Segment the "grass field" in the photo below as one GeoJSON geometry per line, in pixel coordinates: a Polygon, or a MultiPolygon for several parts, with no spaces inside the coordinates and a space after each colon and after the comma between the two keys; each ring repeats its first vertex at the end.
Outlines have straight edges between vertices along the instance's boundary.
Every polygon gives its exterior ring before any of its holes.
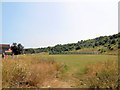
{"type": "Polygon", "coordinates": [[[54,60],[58,62],[65,63],[69,68],[69,72],[78,71],[80,72],[78,73],[84,73],[84,72],[86,65],[98,62],[103,62],[108,60],[112,60],[117,61],[118,60],[118,56],[112,55],[51,55],[49,56],[54,57],[54,60]]]}
{"type": "MultiPolygon", "coordinates": [[[[33,54],[31,55],[19,55],[19,56],[12,59],[12,57],[7,58],[9,59],[3,60],[2,59],[3,67],[3,86],[6,87],[20,87],[20,85],[17,85],[14,83],[18,82],[22,82],[27,83],[28,86],[24,85],[21,87],[29,87],[27,86],[34,87],[48,87],[46,86],[55,87],[79,87],[75,84],[79,82],[79,77],[84,76],[89,71],[87,67],[92,64],[96,67],[94,67],[94,69],[99,68],[97,69],[101,69],[107,70],[105,65],[109,66],[112,68],[116,65],[109,64],[108,62],[108,65],[106,63],[103,65],[102,63],[107,62],[107,61],[112,62],[117,62],[118,58],[118,56],[116,55],[45,55],[37,54],[33,54]],[[32,82],[28,80],[31,79],[33,84],[28,84],[32,82]],[[17,80],[15,79],[19,79],[15,82],[11,81],[13,80],[17,80]],[[104,68],[101,68],[102,64],[104,68]],[[23,80],[24,81],[19,81],[19,80],[23,80]],[[30,75],[28,74],[29,72],[30,74],[30,75]],[[96,65],[93,64],[98,64],[96,65]],[[22,78],[17,78],[20,77],[22,78]],[[36,76],[36,80],[35,78],[36,76]],[[34,75],[31,75],[32,74],[34,75]],[[33,86],[30,86],[31,85],[33,86]]],[[[90,69],[94,71],[92,66],[90,69]]],[[[117,70],[117,68],[116,67],[113,71],[117,70]]],[[[92,72],[92,71],[88,73],[89,74],[93,73],[92,72]]],[[[113,70],[109,71],[111,72],[113,70]]],[[[95,71],[97,72],[96,69],[95,71]]]]}

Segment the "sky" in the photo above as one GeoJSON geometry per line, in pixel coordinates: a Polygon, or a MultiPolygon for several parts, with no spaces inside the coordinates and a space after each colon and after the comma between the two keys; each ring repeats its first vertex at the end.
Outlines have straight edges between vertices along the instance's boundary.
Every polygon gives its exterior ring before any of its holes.
{"type": "Polygon", "coordinates": [[[20,43],[26,48],[34,48],[52,46],[59,44],[75,43],[81,40],[91,39],[97,37],[106,35],[110,35],[118,33],[118,0],[79,0],[72,1],[74,0],[67,1],[69,0],[62,1],[64,0],[58,0],[58,2],[54,0],[51,1],[51,2],[47,0],[43,1],[43,0],[31,2],[25,1],[27,2],[15,2],[15,0],[10,1],[12,2],[7,2],[10,0],[3,0],[2,5],[2,10],[0,10],[1,13],[2,11],[2,32],[1,30],[2,36],[2,43],[6,43],[12,44],[13,42],[20,43]]]}

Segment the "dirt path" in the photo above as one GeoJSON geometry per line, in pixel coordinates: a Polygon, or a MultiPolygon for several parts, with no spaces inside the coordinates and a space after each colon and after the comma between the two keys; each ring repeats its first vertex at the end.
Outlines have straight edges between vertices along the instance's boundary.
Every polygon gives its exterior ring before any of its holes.
{"type": "Polygon", "coordinates": [[[57,88],[70,88],[74,87],[73,81],[72,83],[70,80],[66,81],[63,81],[57,78],[56,79],[50,80],[46,82],[45,82],[43,87],[57,88]]]}

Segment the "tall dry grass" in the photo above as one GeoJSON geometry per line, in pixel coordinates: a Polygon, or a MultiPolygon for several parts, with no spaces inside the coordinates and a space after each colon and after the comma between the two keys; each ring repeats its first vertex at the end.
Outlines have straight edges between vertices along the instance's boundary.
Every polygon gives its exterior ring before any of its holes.
{"type": "Polygon", "coordinates": [[[94,88],[99,88],[114,89],[118,89],[119,87],[120,82],[119,81],[118,65],[118,62],[116,61],[107,61],[105,62],[101,62],[93,64],[87,66],[86,71],[84,75],[84,76],[81,77],[80,80],[79,86],[81,87],[94,88]]]}
{"type": "Polygon", "coordinates": [[[2,87],[5,88],[20,88],[21,86],[21,88],[25,87],[23,88],[34,87],[44,87],[44,83],[49,80],[53,80],[51,79],[55,78],[59,71],[61,71],[61,65],[60,63],[56,63],[54,60],[54,58],[41,56],[31,55],[27,55],[29,56],[20,56],[17,58],[13,58],[15,59],[10,58],[5,60],[2,60],[2,87]]]}

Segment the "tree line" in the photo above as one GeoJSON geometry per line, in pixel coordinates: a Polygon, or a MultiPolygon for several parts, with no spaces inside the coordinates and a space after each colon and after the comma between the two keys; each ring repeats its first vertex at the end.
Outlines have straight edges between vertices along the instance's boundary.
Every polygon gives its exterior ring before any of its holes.
{"type": "Polygon", "coordinates": [[[52,47],[49,46],[44,48],[39,48],[33,49],[35,48],[24,49],[24,53],[27,54],[39,53],[44,52],[48,52],[50,54],[59,54],[66,53],[70,52],[74,50],[79,50],[85,48],[94,48],[102,46],[103,47],[97,50],[97,51],[101,53],[106,51],[107,50],[114,50],[116,48],[120,48],[120,37],[119,39],[120,35],[120,31],[118,34],[116,34],[108,36],[101,36],[93,39],[83,40],[79,41],[76,43],[62,44],[64,45],[58,44],[52,47]]]}

